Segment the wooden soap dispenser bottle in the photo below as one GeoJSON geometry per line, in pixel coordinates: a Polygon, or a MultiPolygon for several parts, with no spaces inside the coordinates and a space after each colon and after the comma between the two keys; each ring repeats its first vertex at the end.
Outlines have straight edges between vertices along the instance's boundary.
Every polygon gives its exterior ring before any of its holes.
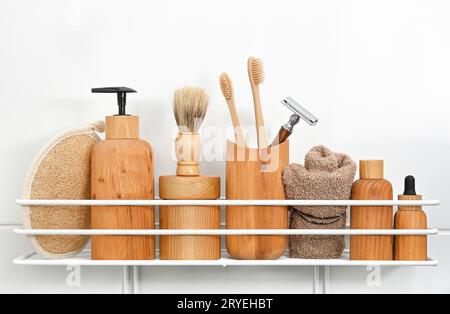
{"type": "MultiPolygon", "coordinates": [[[[427,243],[427,236],[395,236],[395,260],[404,261],[424,261],[428,260],[427,243]]],[[[395,216],[395,229],[399,230],[408,229],[415,229],[419,230],[428,229],[427,216],[420,206],[419,207],[407,206],[399,206],[398,210],[395,216]]],[[[421,201],[423,196],[417,195],[415,187],[415,178],[412,176],[408,176],[405,180],[405,190],[404,194],[399,196],[399,201],[421,201]]]]}
{"type": "MultiPolygon", "coordinates": [[[[126,94],[137,92],[129,88],[120,87],[118,88],[105,88],[93,89],[92,93],[116,93],[118,98],[119,111],[118,115],[106,117],[106,139],[95,146],[92,155],[92,200],[154,200],[154,185],[153,152],[149,143],[139,139],[139,117],[126,114],[126,94]]],[[[149,260],[154,259],[154,236],[93,236],[92,241],[92,260],[149,260]]],[[[92,206],[92,229],[154,229],[154,211],[153,207],[133,206],[92,206]]]]}
{"type": "MultiPolygon", "coordinates": [[[[200,176],[201,139],[198,131],[207,112],[208,100],[206,93],[201,88],[184,88],[176,91],[174,102],[174,113],[179,129],[175,145],[178,164],[176,176],[166,176],[160,177],[159,184],[161,200],[217,200],[220,196],[220,177],[200,176]]],[[[216,260],[221,258],[221,236],[160,236],[160,260],[216,260]]],[[[161,206],[160,211],[160,229],[221,229],[221,209],[217,206],[161,206]]]]}

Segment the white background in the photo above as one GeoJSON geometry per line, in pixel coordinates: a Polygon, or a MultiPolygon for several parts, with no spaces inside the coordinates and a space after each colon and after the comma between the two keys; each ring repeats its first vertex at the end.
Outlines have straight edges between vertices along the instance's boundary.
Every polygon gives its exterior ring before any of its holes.
{"type": "MultiPolygon", "coordinates": [[[[142,136],[155,147],[156,175],[171,174],[176,170],[172,155],[174,120],[170,109],[174,89],[187,85],[199,85],[207,90],[211,99],[211,108],[205,124],[226,128],[230,123],[226,104],[221,96],[217,79],[221,72],[227,71],[234,77],[240,115],[247,126],[253,123],[251,95],[246,76],[246,58],[251,55],[262,57],[266,65],[267,79],[262,91],[267,126],[277,128],[288,119],[289,113],[278,102],[287,95],[300,99],[322,120],[316,128],[301,125],[292,139],[292,161],[301,163],[306,152],[314,145],[323,144],[337,151],[349,153],[355,160],[378,158],[386,160],[386,176],[394,185],[397,194],[401,193],[403,177],[408,174],[417,175],[418,191],[428,198],[442,200],[441,208],[428,211],[431,227],[450,229],[449,195],[450,159],[450,18],[450,0],[227,0],[171,0],[157,1],[135,0],[0,0],[0,96],[1,102],[0,181],[0,292],[121,292],[121,269],[82,269],[82,287],[70,288],[65,285],[66,270],[62,268],[34,268],[13,266],[10,260],[31,248],[26,239],[12,234],[12,227],[21,223],[20,211],[13,201],[20,195],[27,167],[40,147],[57,132],[70,127],[82,125],[116,112],[114,96],[90,95],[90,87],[125,85],[137,89],[140,93],[129,97],[129,112],[140,115],[142,120],[142,136]]],[[[311,292],[312,269],[237,268],[229,269],[160,269],[144,269],[142,276],[143,292],[254,292],[284,293],[311,292]]],[[[450,270],[449,237],[444,235],[430,240],[430,254],[442,263],[437,269],[384,269],[381,288],[366,286],[367,269],[332,268],[330,292],[377,293],[421,292],[450,292],[450,270]]],[[[202,165],[205,174],[224,174],[224,164],[219,162],[202,165]]]]}

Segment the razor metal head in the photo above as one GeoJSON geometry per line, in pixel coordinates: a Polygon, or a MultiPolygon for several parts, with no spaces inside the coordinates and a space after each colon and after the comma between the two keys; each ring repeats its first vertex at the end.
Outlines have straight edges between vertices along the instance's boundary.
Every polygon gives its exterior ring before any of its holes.
{"type": "Polygon", "coordinates": [[[319,122],[319,119],[317,118],[297,102],[293,99],[290,97],[286,97],[283,101],[282,99],[282,104],[289,108],[289,109],[297,115],[303,120],[307,122],[309,125],[314,126],[319,122]]]}

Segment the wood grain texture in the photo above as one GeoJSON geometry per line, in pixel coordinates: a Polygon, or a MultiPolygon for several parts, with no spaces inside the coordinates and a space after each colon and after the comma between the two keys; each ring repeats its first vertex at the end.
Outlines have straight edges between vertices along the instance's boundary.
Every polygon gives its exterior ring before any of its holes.
{"type": "MultiPolygon", "coordinates": [[[[221,258],[221,236],[160,236],[160,260],[216,260],[221,258]]],[[[162,206],[160,209],[160,229],[221,229],[221,211],[220,207],[196,206],[162,206]]],[[[214,200],[220,197],[220,177],[191,177],[167,176],[160,178],[160,195],[162,199],[171,200],[214,200]]]]}
{"type": "Polygon", "coordinates": [[[270,146],[270,147],[274,147],[280,144],[281,143],[283,143],[288,140],[292,133],[287,130],[283,127],[282,127],[279,132],[277,136],[273,141],[270,146]]]}
{"type": "Polygon", "coordinates": [[[370,180],[383,179],[384,175],[384,161],[382,160],[364,160],[360,161],[360,178],[370,180]]]}
{"type": "Polygon", "coordinates": [[[106,139],[139,139],[139,116],[110,116],[106,118],[105,131],[106,135],[106,139]]]}
{"type": "Polygon", "coordinates": [[[178,133],[175,143],[176,156],[178,161],[177,168],[177,176],[190,176],[192,177],[200,175],[200,161],[202,150],[200,135],[196,133],[178,133]]]}
{"type": "MultiPolygon", "coordinates": [[[[393,236],[351,236],[350,255],[351,260],[393,260],[393,236]]],[[[351,229],[393,229],[393,207],[363,207],[355,206],[351,208],[351,229]]],[[[391,183],[385,180],[359,180],[354,183],[352,191],[352,200],[393,200],[393,189],[391,183]]]]}
{"type": "Polygon", "coordinates": [[[221,189],[220,188],[220,177],[207,176],[197,177],[166,176],[165,176],[159,178],[160,198],[167,200],[212,200],[220,198],[221,189]]]}
{"type": "MultiPolygon", "coordinates": [[[[257,159],[251,158],[259,155],[260,151],[241,147],[229,141],[227,149],[227,180],[226,184],[227,198],[233,200],[246,200],[270,199],[285,200],[285,193],[282,178],[282,170],[289,162],[289,142],[275,147],[271,151],[273,157],[270,166],[272,171],[262,172],[264,163],[257,159]]],[[[259,207],[255,206],[243,207],[237,207],[229,206],[227,210],[227,229],[288,229],[288,208],[283,206],[277,207],[259,207]]],[[[287,247],[288,237],[284,236],[228,236],[227,241],[227,250],[232,258],[244,260],[253,260],[258,259],[269,260],[276,259],[284,255],[287,247]]]]}
{"type": "MultiPolygon", "coordinates": [[[[395,236],[394,255],[395,260],[404,261],[424,261],[428,260],[428,249],[427,236],[395,236]]],[[[410,207],[400,206],[395,216],[395,229],[427,229],[428,225],[427,216],[421,207],[410,207]]],[[[400,195],[398,200],[422,200],[421,196],[400,195]]]]}
{"type": "MultiPolygon", "coordinates": [[[[153,164],[153,155],[151,146],[143,140],[127,140],[116,139],[100,142],[94,147],[92,158],[92,200],[137,200],[141,199],[148,200],[154,199],[153,164]]],[[[92,240],[92,259],[97,260],[149,260],[154,259],[154,236],[94,236],[92,240]]],[[[97,207],[93,206],[92,211],[92,229],[154,229],[154,209],[150,207],[127,206],[123,207],[105,206],[97,207]]]]}

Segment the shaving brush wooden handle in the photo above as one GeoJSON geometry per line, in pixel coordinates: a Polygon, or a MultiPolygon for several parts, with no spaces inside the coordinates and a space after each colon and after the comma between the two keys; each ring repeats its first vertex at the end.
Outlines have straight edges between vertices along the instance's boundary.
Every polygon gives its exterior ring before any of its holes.
{"type": "Polygon", "coordinates": [[[177,161],[178,161],[177,172],[177,176],[189,176],[191,177],[200,175],[200,166],[201,148],[202,148],[199,134],[193,133],[178,133],[175,144],[177,161]]]}

